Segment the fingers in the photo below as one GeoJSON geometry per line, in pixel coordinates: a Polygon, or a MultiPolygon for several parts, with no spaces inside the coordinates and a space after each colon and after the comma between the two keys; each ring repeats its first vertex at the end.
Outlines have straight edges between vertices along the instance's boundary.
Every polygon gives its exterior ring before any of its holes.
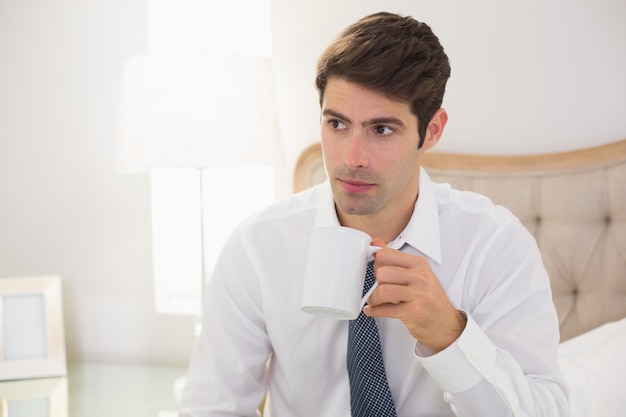
{"type": "Polygon", "coordinates": [[[367,315],[373,317],[388,317],[402,320],[411,334],[418,340],[437,351],[441,350],[454,341],[461,333],[465,325],[463,318],[450,301],[442,285],[430,266],[429,262],[426,258],[401,252],[385,246],[381,239],[374,239],[371,244],[384,248],[375,253],[375,274],[379,285],[372,293],[363,311],[367,315]]]}
{"type": "Polygon", "coordinates": [[[364,306],[363,313],[368,316],[373,317],[381,317],[401,319],[404,315],[404,308],[399,308],[398,304],[385,303],[385,304],[376,305],[376,306],[368,304],[364,306]]]}
{"type": "Polygon", "coordinates": [[[382,248],[375,256],[374,270],[378,284],[385,284],[408,285],[415,284],[419,286],[423,283],[437,278],[432,273],[428,260],[422,257],[408,254],[388,248],[382,248]]]}
{"type": "MultiPolygon", "coordinates": [[[[422,257],[409,254],[387,247],[382,243],[383,248],[375,254],[375,271],[376,279],[379,285],[369,298],[368,303],[369,307],[376,307],[385,304],[395,305],[412,302],[419,298],[421,293],[428,293],[433,285],[440,285],[437,279],[432,272],[428,260],[422,257]]],[[[379,239],[372,239],[372,245],[378,245],[383,242],[379,239]]]]}
{"type": "Polygon", "coordinates": [[[411,293],[410,287],[408,285],[396,284],[380,284],[380,282],[378,287],[371,295],[368,300],[367,304],[373,307],[385,304],[398,304],[411,301],[414,297],[411,293]]]}
{"type": "Polygon", "coordinates": [[[374,238],[373,240],[372,238],[371,245],[373,246],[377,246],[382,248],[386,247],[386,245],[384,241],[382,239],[378,238],[374,238]]]}
{"type": "MultiPolygon", "coordinates": [[[[373,292],[368,301],[369,306],[378,306],[384,304],[399,304],[413,301],[418,295],[418,291],[426,291],[428,287],[432,284],[433,279],[439,283],[432,273],[428,261],[424,258],[404,253],[397,250],[382,246],[384,248],[375,254],[375,274],[379,287],[373,292]]],[[[372,244],[378,243],[375,241],[381,239],[373,239],[372,244]]]]}
{"type": "Polygon", "coordinates": [[[411,268],[420,266],[425,267],[429,267],[428,261],[423,257],[409,254],[384,246],[380,246],[384,248],[380,250],[375,254],[375,267],[378,268],[385,266],[396,266],[409,269],[411,268]]]}

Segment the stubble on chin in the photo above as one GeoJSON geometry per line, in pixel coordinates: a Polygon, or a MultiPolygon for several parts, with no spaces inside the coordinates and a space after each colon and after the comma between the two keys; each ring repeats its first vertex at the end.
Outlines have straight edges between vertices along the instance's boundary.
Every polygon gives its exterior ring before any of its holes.
{"type": "Polygon", "coordinates": [[[330,176],[331,180],[331,186],[338,214],[343,213],[348,215],[363,216],[373,214],[377,209],[376,197],[373,193],[378,190],[378,186],[370,192],[362,194],[352,193],[344,189],[341,185],[341,181],[348,181],[359,182],[367,184],[374,184],[378,185],[380,181],[379,177],[370,171],[363,169],[354,170],[345,167],[335,169],[330,176]]]}
{"type": "Polygon", "coordinates": [[[362,195],[352,194],[342,190],[338,184],[333,187],[333,193],[336,209],[338,211],[337,215],[344,214],[354,216],[363,216],[370,215],[376,212],[377,208],[376,200],[373,196],[368,194],[362,195]]]}

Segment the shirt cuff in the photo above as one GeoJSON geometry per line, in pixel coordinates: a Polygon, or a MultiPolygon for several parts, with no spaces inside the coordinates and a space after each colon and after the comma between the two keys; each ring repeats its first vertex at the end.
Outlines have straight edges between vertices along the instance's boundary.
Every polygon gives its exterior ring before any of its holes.
{"type": "Polygon", "coordinates": [[[496,348],[472,318],[467,314],[467,322],[464,330],[456,341],[444,350],[429,356],[423,356],[429,353],[418,343],[415,348],[415,354],[418,360],[443,391],[453,394],[465,391],[478,384],[484,379],[480,370],[493,367],[495,362],[496,348]]]}

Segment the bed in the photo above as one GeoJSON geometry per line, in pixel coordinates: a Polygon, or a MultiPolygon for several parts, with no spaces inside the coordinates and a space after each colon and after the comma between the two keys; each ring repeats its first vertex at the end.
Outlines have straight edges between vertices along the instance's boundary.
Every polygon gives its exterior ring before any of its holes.
{"type": "MultiPolygon", "coordinates": [[[[424,156],[423,166],[434,181],[450,183],[455,188],[479,192],[511,210],[536,238],[551,280],[554,301],[559,318],[561,337],[559,362],[570,388],[571,404],[571,417],[626,416],[626,396],[621,392],[626,380],[626,139],[609,144],[568,152],[538,155],[510,156],[474,155],[428,152],[424,156]]],[[[304,150],[295,166],[294,189],[299,191],[325,180],[321,146],[318,142],[304,150]]]]}

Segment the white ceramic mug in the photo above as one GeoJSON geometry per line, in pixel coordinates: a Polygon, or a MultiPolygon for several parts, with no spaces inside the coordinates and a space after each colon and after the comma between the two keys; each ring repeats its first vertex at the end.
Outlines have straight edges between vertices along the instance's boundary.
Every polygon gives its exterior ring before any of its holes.
{"type": "Polygon", "coordinates": [[[305,312],[324,317],[345,320],[355,319],[359,314],[367,301],[371,293],[377,286],[377,281],[365,295],[361,296],[363,289],[367,263],[381,247],[371,246],[371,237],[367,234],[355,229],[339,226],[321,226],[313,228],[311,234],[301,298],[301,309],[305,312]]]}

